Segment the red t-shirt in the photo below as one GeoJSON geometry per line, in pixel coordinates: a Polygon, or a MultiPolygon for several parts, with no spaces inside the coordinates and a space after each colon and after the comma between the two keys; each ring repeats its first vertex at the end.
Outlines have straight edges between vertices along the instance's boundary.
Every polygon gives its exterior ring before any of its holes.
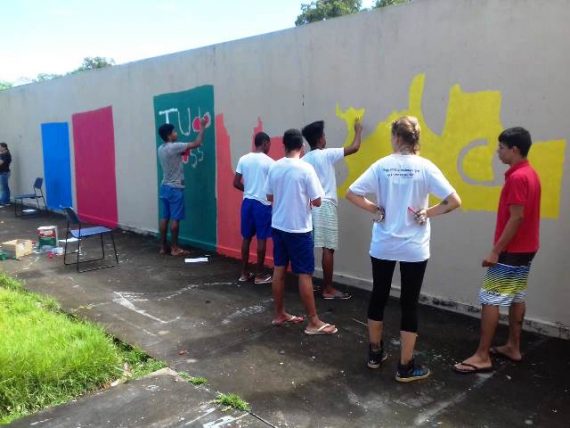
{"type": "Polygon", "coordinates": [[[527,253],[536,252],[539,247],[540,206],[541,188],[539,177],[526,159],[510,168],[505,174],[505,183],[501,192],[497,215],[497,219],[494,242],[496,243],[500,237],[510,216],[509,205],[522,205],[524,208],[524,218],[515,235],[507,246],[503,251],[511,253],[527,253]]]}

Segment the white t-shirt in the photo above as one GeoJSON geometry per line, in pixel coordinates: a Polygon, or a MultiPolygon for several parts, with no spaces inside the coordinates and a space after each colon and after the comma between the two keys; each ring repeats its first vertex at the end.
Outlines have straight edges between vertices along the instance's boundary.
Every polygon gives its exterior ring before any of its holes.
{"type": "Polygon", "coordinates": [[[331,201],[336,205],[337,201],[336,179],[334,165],[339,161],[344,158],[344,148],[331,148],[327,149],[315,149],[304,155],[302,160],[311,164],[314,168],[325,192],[324,199],[331,201]]]}
{"type": "Polygon", "coordinates": [[[298,159],[290,158],[282,158],[274,163],[270,168],[265,187],[266,194],[273,195],[272,222],[272,227],[290,233],[304,233],[312,231],[312,221],[310,201],[323,197],[324,192],[314,169],[311,165],[298,159]]]}
{"type": "Polygon", "coordinates": [[[413,214],[409,212],[408,207],[415,211],[428,207],[428,197],[430,193],[441,199],[448,197],[455,191],[443,174],[431,161],[416,155],[393,154],[379,160],[370,166],[349,188],[354,193],[361,196],[374,193],[378,205],[385,208],[385,218],[383,222],[373,224],[372,235],[369,254],[373,257],[381,259],[414,262],[426,260],[430,257],[429,241],[430,237],[430,226],[429,219],[423,226],[416,223],[413,214]]]}
{"type": "Polygon", "coordinates": [[[270,166],[274,163],[274,160],[262,152],[251,152],[241,157],[238,162],[236,169],[236,172],[242,175],[244,188],[243,198],[254,199],[266,205],[270,205],[270,201],[267,201],[265,190],[265,184],[270,166]]]}

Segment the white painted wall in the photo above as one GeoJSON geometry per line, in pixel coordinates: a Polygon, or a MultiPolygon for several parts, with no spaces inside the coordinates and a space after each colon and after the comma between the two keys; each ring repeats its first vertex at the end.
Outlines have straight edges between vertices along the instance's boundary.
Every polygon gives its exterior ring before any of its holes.
{"type": "MultiPolygon", "coordinates": [[[[345,124],[334,114],[337,104],[344,109],[350,106],[366,108],[365,134],[393,111],[407,108],[409,84],[417,74],[426,73],[423,109],[426,121],[435,133],[440,133],[445,121],[449,89],[456,83],[469,92],[494,90],[502,93],[501,120],[505,127],[521,124],[530,130],[535,140],[570,139],[570,88],[568,44],[570,37],[570,3],[566,0],[417,0],[410,4],[373,11],[284,31],[95,71],[46,82],[18,87],[0,93],[0,139],[9,143],[14,158],[12,187],[15,192],[26,191],[43,168],[40,123],[58,121],[70,122],[72,114],[112,105],[115,129],[117,184],[120,223],[137,229],[155,231],[158,217],[153,96],[213,83],[216,114],[223,113],[231,139],[233,163],[249,149],[251,135],[259,115],[269,135],[281,135],[286,128],[297,127],[320,118],[325,119],[329,146],[340,146],[345,141],[345,124]]],[[[432,225],[432,253],[424,288],[425,294],[458,303],[457,310],[478,305],[477,294],[483,271],[478,265],[491,246],[495,217],[494,212],[457,212],[435,220],[432,225]]],[[[570,312],[567,308],[570,296],[565,265],[569,248],[570,227],[566,214],[570,209],[568,163],[565,159],[559,218],[542,220],[542,248],[534,264],[530,280],[528,318],[536,322],[528,328],[544,328],[547,333],[569,337],[570,312]]],[[[369,287],[371,274],[368,254],[370,219],[342,200],[339,207],[341,247],[336,256],[336,271],[340,280],[369,287]]],[[[347,174],[345,164],[338,168],[339,185],[347,174]]]]}

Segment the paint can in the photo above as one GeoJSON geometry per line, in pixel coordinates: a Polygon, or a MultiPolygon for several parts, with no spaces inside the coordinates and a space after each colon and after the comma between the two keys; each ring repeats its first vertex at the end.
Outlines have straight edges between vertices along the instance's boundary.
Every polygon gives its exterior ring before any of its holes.
{"type": "Polygon", "coordinates": [[[45,247],[54,248],[58,246],[58,235],[57,226],[41,226],[37,228],[38,234],[38,247],[40,250],[45,247]]]}

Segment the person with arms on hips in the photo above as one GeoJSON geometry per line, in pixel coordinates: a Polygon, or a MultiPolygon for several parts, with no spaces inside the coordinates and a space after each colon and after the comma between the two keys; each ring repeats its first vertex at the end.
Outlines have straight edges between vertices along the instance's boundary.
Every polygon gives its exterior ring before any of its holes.
{"type": "Polygon", "coordinates": [[[273,203],[272,216],[272,226],[274,250],[274,269],[272,286],[275,314],[272,325],[281,325],[288,323],[302,323],[304,319],[286,312],[284,305],[285,278],[287,267],[290,263],[294,274],[298,275],[299,293],[308,318],[308,323],[304,331],[307,335],[334,334],[338,331],[335,326],[321,321],[317,314],[313,290],[312,277],[314,270],[314,251],[312,229],[311,207],[320,205],[324,192],[313,167],[300,159],[303,145],[303,137],[298,129],[291,129],[284,132],[283,141],[285,149],[285,157],[277,161],[270,167],[265,187],[268,200],[273,203]]]}
{"type": "Polygon", "coordinates": [[[532,144],[531,137],[526,129],[519,127],[505,129],[498,137],[499,142],[497,151],[499,159],[510,167],[505,174],[505,182],[501,192],[498,208],[493,248],[482,262],[483,267],[488,267],[479,295],[482,307],[481,316],[481,332],[479,345],[474,354],[454,367],[457,372],[466,374],[490,371],[494,368],[489,354],[516,362],[521,361],[520,340],[526,307],[525,298],[531,262],[539,248],[539,236],[541,185],[538,175],[527,160],[527,156],[532,144]],[[499,319],[499,307],[509,307],[509,333],[507,341],[503,346],[491,347],[499,319]]]}
{"type": "Polygon", "coordinates": [[[160,225],[161,245],[160,254],[170,254],[174,256],[184,256],[190,253],[178,246],[179,224],[185,217],[184,194],[184,175],[182,154],[201,145],[203,141],[203,137],[207,120],[202,118],[200,122],[201,126],[195,141],[187,143],[181,143],[177,142],[178,135],[173,124],[164,124],[159,127],[158,132],[164,143],[158,147],[158,156],[163,174],[159,195],[161,204],[161,216],[160,225]],[[167,239],[169,222],[170,222],[171,244],[169,248],[167,239]]]}
{"type": "Polygon", "coordinates": [[[270,138],[265,132],[258,132],[254,138],[254,151],[242,156],[238,162],[233,182],[235,188],[244,192],[241,210],[241,233],[243,238],[241,247],[242,265],[241,275],[237,281],[244,282],[254,279],[254,284],[270,284],[272,280],[271,274],[264,273],[264,264],[266,252],[266,241],[271,235],[271,204],[267,199],[265,191],[265,184],[270,166],[275,162],[268,155],[271,145],[270,138]],[[255,275],[249,271],[249,254],[252,237],[257,236],[257,262],[255,275]]]}
{"type": "Polygon", "coordinates": [[[401,308],[400,353],[395,379],[400,382],[410,382],[428,377],[431,370],[415,361],[414,352],[418,328],[417,305],[430,252],[430,218],[450,212],[461,205],[459,196],[439,169],[430,161],[419,156],[420,127],[416,117],[404,116],[392,123],[391,132],[392,154],[374,162],[349,188],[346,198],[360,208],[376,216],[373,226],[369,253],[371,257],[373,286],[368,309],[369,352],[368,367],[378,369],[387,357],[382,341],[384,309],[389,297],[392,278],[396,263],[399,262],[401,277],[400,304],[401,308]],[[428,208],[430,193],[441,199],[440,203],[428,208]],[[375,196],[376,204],[366,198],[369,193],[375,196]]]}
{"type": "Polygon", "coordinates": [[[338,246],[338,225],[336,179],[334,165],[345,157],[354,154],[359,150],[361,142],[362,127],[358,119],[354,125],[355,136],[351,145],[347,147],[333,148],[326,148],[327,143],[324,131],[324,121],[313,122],[302,129],[302,133],[312,150],[303,156],[302,160],[312,165],[316,172],[325,193],[320,207],[314,207],[312,211],[314,246],[322,249],[322,259],[323,281],[322,298],[329,300],[335,299],[346,300],[352,296],[347,292],[342,292],[333,287],[334,253],[338,246]]]}
{"type": "Polygon", "coordinates": [[[9,186],[10,170],[10,166],[12,159],[8,146],[5,142],[1,142],[0,145],[0,207],[6,206],[10,205],[10,191],[9,186]]]}

